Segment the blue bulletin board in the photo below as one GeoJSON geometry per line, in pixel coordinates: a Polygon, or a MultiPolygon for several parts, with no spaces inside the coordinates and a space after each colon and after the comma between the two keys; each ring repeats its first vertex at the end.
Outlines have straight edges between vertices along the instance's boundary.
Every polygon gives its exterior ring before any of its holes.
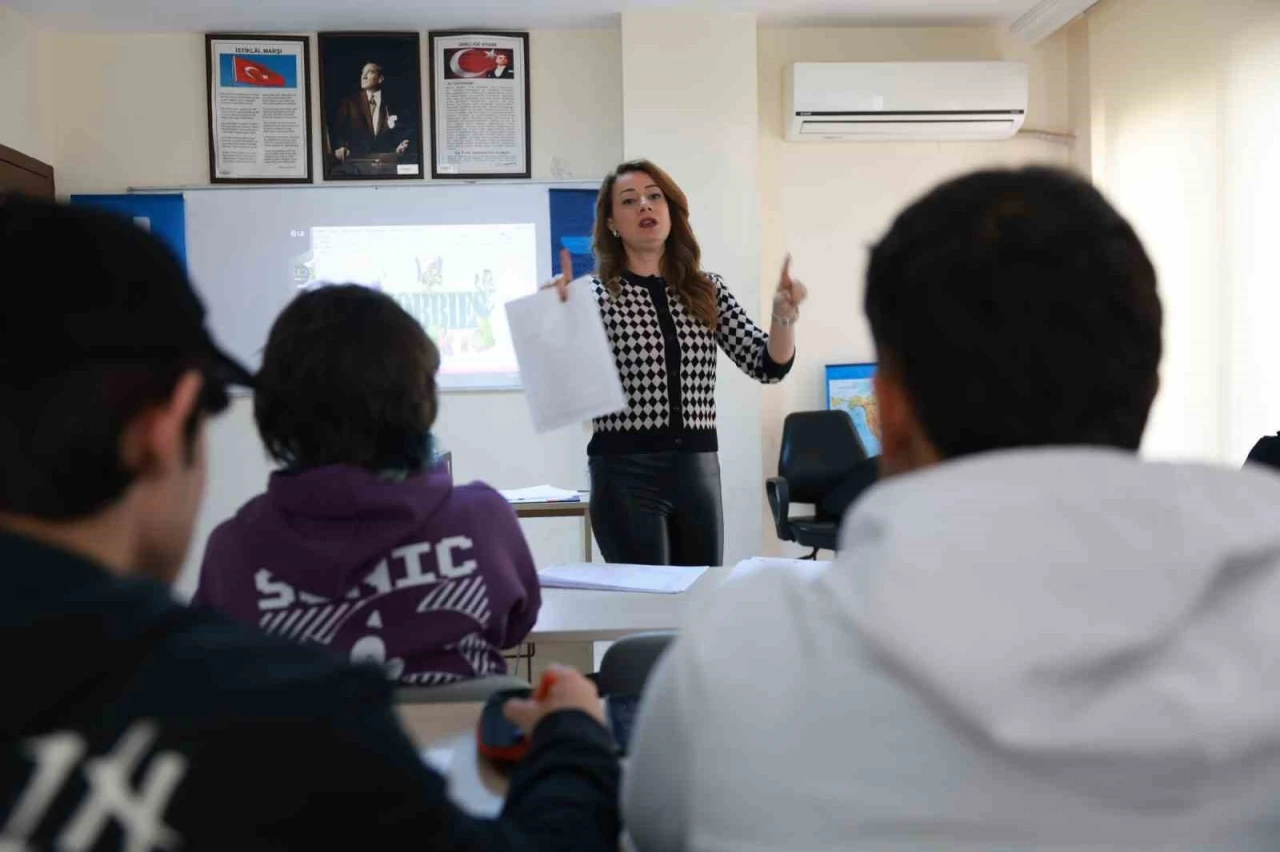
{"type": "Polygon", "coordinates": [[[549,190],[552,276],[560,276],[560,250],[567,247],[572,256],[573,270],[576,278],[595,271],[595,261],[592,251],[592,239],[597,191],[593,189],[565,189],[553,188],[549,190]]]}
{"type": "Polygon", "coordinates": [[[172,250],[185,269],[187,265],[185,214],[185,202],[182,194],[122,194],[100,195],[71,195],[70,203],[91,206],[121,215],[154,235],[172,250]]]}

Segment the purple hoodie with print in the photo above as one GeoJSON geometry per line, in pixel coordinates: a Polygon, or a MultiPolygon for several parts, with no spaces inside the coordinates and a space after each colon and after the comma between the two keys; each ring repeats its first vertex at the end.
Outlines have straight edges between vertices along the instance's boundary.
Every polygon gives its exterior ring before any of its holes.
{"type": "Polygon", "coordinates": [[[266,492],[245,504],[235,516],[218,527],[209,540],[194,602],[207,604],[276,635],[324,645],[353,660],[381,663],[390,678],[411,685],[434,685],[507,671],[501,650],[517,645],[533,627],[540,605],[540,587],[533,560],[512,508],[498,492],[480,482],[456,487],[444,464],[396,482],[359,467],[338,465],[272,475],[266,492]]]}

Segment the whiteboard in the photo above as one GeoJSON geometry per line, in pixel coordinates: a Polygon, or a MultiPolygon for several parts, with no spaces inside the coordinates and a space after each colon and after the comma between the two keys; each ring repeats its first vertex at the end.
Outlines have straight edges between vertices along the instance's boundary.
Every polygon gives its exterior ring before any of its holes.
{"type": "MultiPolygon", "coordinates": [[[[486,343],[505,334],[504,300],[533,292],[553,274],[548,193],[551,188],[596,188],[598,182],[438,183],[419,185],[187,189],[185,197],[188,270],[207,308],[212,331],[222,346],[256,371],[272,323],[286,304],[303,288],[316,285],[316,273],[327,267],[321,254],[339,233],[345,245],[367,246],[366,260],[381,257],[389,244],[409,244],[422,248],[415,256],[398,258],[397,270],[411,263],[422,281],[433,275],[436,288],[457,290],[455,283],[440,284],[440,264],[460,270],[480,248],[504,241],[516,246],[516,258],[523,258],[527,243],[532,270],[514,259],[496,272],[502,286],[491,285],[483,299],[458,292],[439,294],[449,310],[425,309],[467,327],[447,330],[437,342],[446,352],[439,382],[441,389],[519,388],[518,371],[475,367],[487,354],[486,343]],[[467,258],[440,259],[441,247],[469,241],[468,234],[477,236],[467,258]],[[450,363],[467,365],[463,371],[447,369],[450,363]],[[491,319],[494,327],[470,328],[491,319]]],[[[327,264],[329,270],[341,269],[348,280],[361,263],[327,264]]],[[[411,305],[421,306],[425,297],[416,295],[411,305]]],[[[401,300],[403,292],[381,286],[401,300]]],[[[368,274],[374,278],[388,273],[371,269],[368,274]]]]}

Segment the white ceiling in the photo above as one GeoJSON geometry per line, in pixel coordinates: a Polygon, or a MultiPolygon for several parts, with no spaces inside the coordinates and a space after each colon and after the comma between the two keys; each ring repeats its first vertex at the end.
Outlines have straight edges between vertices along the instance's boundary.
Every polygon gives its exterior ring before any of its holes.
{"type": "Polygon", "coordinates": [[[1037,0],[0,0],[4,3],[55,27],[80,30],[148,31],[309,31],[331,29],[423,29],[464,27],[509,28],[611,26],[624,9],[656,7],[713,8],[757,12],[763,22],[783,24],[893,25],[908,24],[1008,23],[1033,6],[1037,0]]]}

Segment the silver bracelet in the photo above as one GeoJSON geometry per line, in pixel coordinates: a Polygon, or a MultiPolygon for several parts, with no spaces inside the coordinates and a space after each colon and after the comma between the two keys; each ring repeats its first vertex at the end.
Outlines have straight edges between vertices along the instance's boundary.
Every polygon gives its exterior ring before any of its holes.
{"type": "Polygon", "coordinates": [[[799,316],[798,309],[795,314],[790,318],[785,318],[777,314],[776,312],[772,314],[772,318],[783,328],[788,328],[795,324],[799,316]]]}

